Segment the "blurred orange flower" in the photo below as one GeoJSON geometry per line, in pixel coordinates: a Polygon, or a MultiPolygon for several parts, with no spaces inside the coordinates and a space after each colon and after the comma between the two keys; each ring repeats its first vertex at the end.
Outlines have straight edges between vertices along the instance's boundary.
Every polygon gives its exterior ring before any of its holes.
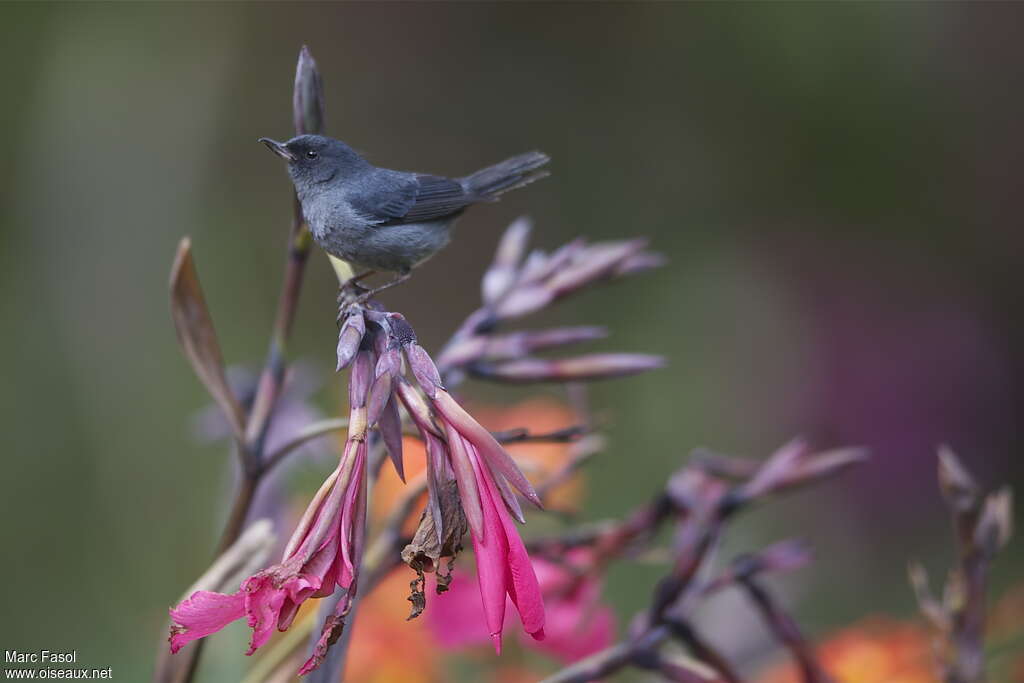
{"type": "MultiPolygon", "coordinates": [[[[929,634],[924,628],[911,622],[902,622],[880,617],[872,617],[844,629],[829,637],[817,647],[817,653],[822,666],[839,683],[939,683],[934,668],[929,634]]],[[[766,675],[759,678],[760,683],[792,683],[801,679],[792,663],[772,667],[766,675]]]]}
{"type": "MultiPolygon", "coordinates": [[[[394,468],[385,462],[381,469],[379,479],[374,483],[369,514],[372,525],[387,519],[395,505],[407,492],[407,485],[400,480],[394,468]]],[[[414,482],[424,474],[426,466],[425,444],[418,438],[407,436],[403,438],[403,449],[404,471],[407,482],[414,482]]],[[[418,520],[418,516],[424,507],[420,505],[415,508],[414,520],[418,520]]],[[[414,530],[416,526],[412,525],[410,530],[414,530]]]]}
{"type": "Polygon", "coordinates": [[[404,599],[409,592],[410,572],[396,571],[389,576],[372,592],[361,601],[353,630],[344,679],[350,683],[437,683],[443,680],[439,649],[422,620],[406,621],[409,611],[409,603],[404,599]]]}

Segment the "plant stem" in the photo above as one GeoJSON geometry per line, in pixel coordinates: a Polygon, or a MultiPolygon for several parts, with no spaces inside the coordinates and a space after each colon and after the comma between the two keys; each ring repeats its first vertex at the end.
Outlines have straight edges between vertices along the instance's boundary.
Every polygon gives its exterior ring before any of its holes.
{"type": "Polygon", "coordinates": [[[287,362],[285,356],[287,343],[293,324],[312,240],[304,223],[298,199],[293,197],[293,218],[283,283],[265,366],[260,378],[246,432],[246,442],[249,459],[261,462],[265,438],[273,416],[273,408],[283,386],[287,362]]]}
{"type": "Polygon", "coordinates": [[[349,422],[347,418],[332,418],[309,424],[298,433],[293,439],[265,457],[261,465],[260,471],[261,475],[266,473],[293,451],[312,440],[331,432],[347,430],[349,422]]]}
{"type": "Polygon", "coordinates": [[[234,498],[229,516],[221,536],[217,554],[219,555],[227,549],[237,540],[244,528],[246,518],[260,480],[260,473],[251,474],[243,472],[243,478],[234,498]]]}

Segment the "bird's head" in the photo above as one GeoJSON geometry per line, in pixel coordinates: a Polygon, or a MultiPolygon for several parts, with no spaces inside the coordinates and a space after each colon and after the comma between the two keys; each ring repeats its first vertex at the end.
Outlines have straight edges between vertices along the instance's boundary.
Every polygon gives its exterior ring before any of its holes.
{"type": "Polygon", "coordinates": [[[326,183],[337,178],[344,178],[354,172],[368,166],[367,162],[344,142],[320,135],[300,135],[284,143],[267,138],[258,139],[272,151],[287,161],[289,173],[297,189],[301,190],[313,185],[326,183]]]}

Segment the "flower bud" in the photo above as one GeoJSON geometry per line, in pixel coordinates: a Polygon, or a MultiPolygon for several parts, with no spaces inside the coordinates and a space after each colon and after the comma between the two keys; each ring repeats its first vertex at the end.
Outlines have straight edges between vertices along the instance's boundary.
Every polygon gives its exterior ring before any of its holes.
{"type": "Polygon", "coordinates": [[[357,353],[349,378],[349,404],[353,408],[365,407],[372,377],[373,359],[372,351],[364,350],[357,353]]]}
{"type": "Polygon", "coordinates": [[[943,445],[938,449],[938,474],[939,486],[945,498],[953,508],[960,512],[968,511],[976,505],[978,496],[978,486],[950,447],[943,445]]]}
{"type": "Polygon", "coordinates": [[[584,254],[587,249],[586,241],[580,237],[561,246],[549,255],[538,253],[536,258],[527,261],[521,281],[531,283],[546,280],[584,254]]]}
{"type": "Polygon", "coordinates": [[[378,421],[386,405],[391,399],[393,380],[401,371],[401,355],[397,348],[383,351],[378,360],[374,373],[375,377],[369,392],[367,419],[371,427],[378,421]]]}
{"type": "Polygon", "coordinates": [[[400,376],[395,381],[394,390],[409,414],[423,435],[432,434],[437,437],[443,437],[443,433],[434,423],[433,413],[418,391],[404,378],[400,376]]]}
{"type": "Polygon", "coordinates": [[[811,451],[808,444],[803,439],[797,439],[781,447],[764,462],[753,477],[739,488],[738,500],[744,501],[772,494],[829,476],[849,466],[867,459],[866,450],[855,448],[839,449],[816,454],[811,451]]]}
{"type": "Polygon", "coordinates": [[[405,353],[413,374],[423,391],[431,398],[435,397],[439,389],[444,389],[436,366],[426,351],[414,342],[405,347],[405,353]]]}
{"type": "Polygon", "coordinates": [[[572,263],[556,272],[548,282],[548,287],[559,297],[593,283],[598,280],[609,275],[622,262],[640,252],[647,246],[645,238],[627,241],[603,243],[590,246],[575,258],[572,263]]]}
{"type": "Polygon", "coordinates": [[[393,465],[400,479],[405,482],[403,455],[402,424],[396,398],[389,391],[389,398],[377,421],[381,436],[393,465]]]}
{"type": "Polygon", "coordinates": [[[485,365],[478,365],[473,368],[474,373],[490,379],[509,382],[530,382],[547,381],[562,382],[603,379],[630,375],[662,367],[665,361],[660,357],[646,354],[612,353],[601,353],[561,359],[549,359],[527,358],[485,365]]]}
{"type": "Polygon", "coordinates": [[[549,305],[555,298],[554,293],[547,288],[539,285],[533,285],[514,289],[504,298],[500,301],[496,308],[497,315],[502,318],[514,318],[524,316],[537,311],[549,305]]]}
{"type": "Polygon", "coordinates": [[[1007,544],[1012,533],[1012,494],[1010,488],[1004,488],[999,491],[989,494],[984,501],[974,534],[974,543],[990,558],[1007,544]]]}
{"type": "Polygon", "coordinates": [[[518,266],[524,255],[532,228],[532,223],[527,217],[521,217],[512,223],[504,233],[497,249],[493,263],[485,274],[482,281],[482,297],[485,304],[493,304],[506,294],[515,282],[518,275],[518,266]]]}
{"type": "Polygon", "coordinates": [[[337,349],[337,362],[336,371],[339,371],[350,364],[358,351],[366,331],[365,320],[361,310],[354,310],[347,315],[339,333],[339,337],[337,349]]]}
{"type": "Polygon", "coordinates": [[[656,252],[640,252],[624,259],[613,269],[612,274],[615,278],[634,274],[660,267],[666,264],[667,260],[663,255],[656,252]]]}
{"type": "Polygon", "coordinates": [[[324,99],[321,79],[316,63],[307,47],[303,45],[297,63],[293,99],[293,118],[296,134],[317,134],[322,131],[324,116],[324,99]]]}

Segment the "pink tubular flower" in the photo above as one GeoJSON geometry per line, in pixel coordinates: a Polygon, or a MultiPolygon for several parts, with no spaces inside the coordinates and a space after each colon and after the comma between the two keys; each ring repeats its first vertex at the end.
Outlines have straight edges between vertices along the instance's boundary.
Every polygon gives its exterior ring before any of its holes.
{"type": "Polygon", "coordinates": [[[543,639],[545,618],[544,603],[532,563],[510,515],[523,522],[523,515],[512,487],[539,506],[541,501],[532,486],[494,437],[460,406],[442,386],[435,366],[425,351],[414,342],[404,347],[413,373],[429,399],[447,440],[449,461],[456,480],[463,510],[470,527],[477,564],[477,573],[485,620],[496,651],[500,654],[507,594],[518,611],[525,631],[538,640],[543,639]]]}
{"type": "Polygon", "coordinates": [[[329,617],[313,654],[300,670],[301,676],[319,665],[329,647],[339,635],[356,589],[356,582],[364,539],[366,507],[366,399],[373,363],[372,352],[360,352],[355,359],[350,385],[350,429],[344,452],[338,466],[322,485],[307,508],[287,546],[282,562],[247,578],[233,595],[199,590],[171,610],[170,649],[174,654],[189,642],[214,633],[233,621],[245,617],[253,631],[247,655],[251,655],[269,640],[275,627],[282,632],[288,629],[304,600],[330,596],[338,585],[345,593],[334,614],[329,617]]]}
{"type": "MultiPolygon", "coordinates": [[[[486,622],[497,653],[501,652],[501,638],[507,594],[517,609],[525,631],[538,641],[544,639],[545,610],[537,578],[529,556],[498,491],[494,476],[489,471],[473,445],[463,441],[462,446],[471,463],[479,492],[482,515],[483,533],[472,532],[472,542],[477,561],[477,574],[486,622]]],[[[453,434],[449,437],[462,438],[453,434]]]]}
{"type": "Polygon", "coordinates": [[[368,396],[367,426],[378,425],[385,441],[394,456],[396,470],[402,477],[400,424],[396,404],[402,403],[423,438],[427,453],[428,512],[439,547],[457,553],[463,531],[446,525],[441,502],[442,492],[454,478],[462,513],[469,525],[478,566],[478,578],[485,619],[496,649],[500,654],[502,629],[507,595],[519,612],[525,631],[537,639],[543,638],[545,621],[543,601],[533,566],[511,518],[525,522],[515,491],[540,507],[541,501],[530,483],[494,437],[454,400],[444,387],[437,368],[427,352],[418,344],[414,330],[400,314],[365,308],[350,308],[344,315],[338,350],[339,368],[347,365],[356,349],[366,347],[366,336],[371,335],[378,358],[368,396]],[[402,355],[427,400],[405,379],[402,355]]]}

